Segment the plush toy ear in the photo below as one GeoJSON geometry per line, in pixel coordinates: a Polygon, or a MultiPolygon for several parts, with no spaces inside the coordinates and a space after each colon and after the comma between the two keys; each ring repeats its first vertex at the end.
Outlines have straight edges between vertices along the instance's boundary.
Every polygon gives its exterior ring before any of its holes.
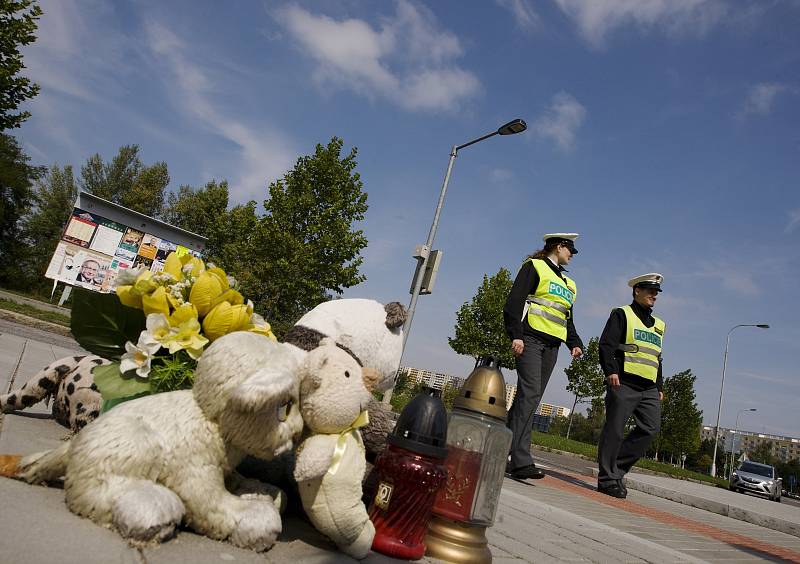
{"type": "Polygon", "coordinates": [[[376,370],[367,366],[362,369],[362,377],[365,386],[368,391],[373,391],[376,387],[381,378],[380,373],[376,370]]]}
{"type": "Polygon", "coordinates": [[[392,302],[385,305],[384,308],[386,315],[385,324],[388,329],[393,330],[402,326],[405,322],[407,317],[407,313],[403,305],[398,302],[392,302]]]}
{"type": "Polygon", "coordinates": [[[272,409],[280,410],[298,399],[299,386],[295,376],[291,371],[265,368],[257,371],[243,383],[234,389],[229,401],[231,406],[241,411],[254,412],[272,409]]]}

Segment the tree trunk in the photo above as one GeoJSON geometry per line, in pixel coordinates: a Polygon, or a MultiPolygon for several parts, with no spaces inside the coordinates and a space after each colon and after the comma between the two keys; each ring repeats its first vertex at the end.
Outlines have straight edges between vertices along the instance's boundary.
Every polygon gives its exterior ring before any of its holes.
{"type": "Polygon", "coordinates": [[[568,439],[570,434],[571,428],[572,419],[575,411],[575,407],[577,403],[578,399],[578,395],[576,393],[575,395],[575,399],[574,401],[572,410],[571,410],[569,419],[568,428],[566,434],[566,438],[568,439]]]}

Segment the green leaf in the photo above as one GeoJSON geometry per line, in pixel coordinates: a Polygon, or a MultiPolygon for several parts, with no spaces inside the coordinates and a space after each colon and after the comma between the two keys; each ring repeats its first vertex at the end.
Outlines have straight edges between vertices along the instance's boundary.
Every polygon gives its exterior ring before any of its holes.
{"type": "Polygon", "coordinates": [[[104,400],[113,400],[150,392],[150,382],[139,378],[134,375],[127,375],[120,373],[120,363],[113,363],[108,365],[98,366],[93,369],[94,382],[99,390],[104,400]]]}
{"type": "Polygon", "coordinates": [[[104,294],[74,287],[71,320],[71,330],[74,337],[83,348],[92,353],[110,360],[118,360],[125,351],[125,342],[130,341],[136,343],[142,330],[145,329],[145,316],[143,311],[122,305],[115,293],[104,294]]]}

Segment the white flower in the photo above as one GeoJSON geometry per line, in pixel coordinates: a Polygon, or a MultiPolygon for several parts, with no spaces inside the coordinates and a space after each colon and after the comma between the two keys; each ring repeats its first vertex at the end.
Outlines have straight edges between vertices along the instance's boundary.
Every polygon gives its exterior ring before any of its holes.
{"type": "Polygon", "coordinates": [[[123,374],[134,369],[138,377],[145,379],[148,377],[151,366],[152,355],[150,351],[147,347],[140,347],[129,341],[125,343],[126,353],[121,356],[120,370],[123,374]]]}
{"type": "Polygon", "coordinates": [[[236,286],[237,281],[236,280],[233,276],[227,275],[226,275],[229,285],[230,288],[235,288],[236,286]]]}
{"type": "Polygon", "coordinates": [[[139,275],[144,271],[144,267],[142,266],[140,267],[123,269],[118,273],[113,282],[114,286],[133,285],[139,275]]]}
{"type": "Polygon", "coordinates": [[[152,313],[147,316],[146,323],[146,329],[141,332],[139,339],[138,346],[147,349],[150,354],[154,354],[172,335],[172,329],[168,319],[163,313],[152,313]]]}

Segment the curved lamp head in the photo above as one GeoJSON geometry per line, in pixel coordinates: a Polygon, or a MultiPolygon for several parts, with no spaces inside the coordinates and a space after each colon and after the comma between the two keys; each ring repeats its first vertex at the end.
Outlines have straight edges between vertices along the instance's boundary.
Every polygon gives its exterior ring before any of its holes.
{"type": "Polygon", "coordinates": [[[757,324],[756,327],[764,329],[766,329],[770,328],[770,325],[766,324],[757,324]]]}
{"type": "Polygon", "coordinates": [[[521,119],[516,119],[512,121],[505,124],[498,128],[497,133],[501,135],[508,135],[520,133],[527,129],[527,125],[525,121],[521,119]]]}

